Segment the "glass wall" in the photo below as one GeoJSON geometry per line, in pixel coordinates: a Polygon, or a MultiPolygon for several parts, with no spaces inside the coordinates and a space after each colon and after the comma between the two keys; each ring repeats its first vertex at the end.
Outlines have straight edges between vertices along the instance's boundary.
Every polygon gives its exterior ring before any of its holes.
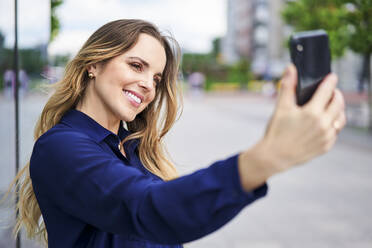
{"type": "MultiPolygon", "coordinates": [[[[8,185],[14,176],[15,164],[15,114],[13,91],[15,83],[15,74],[13,68],[13,61],[14,52],[13,48],[14,44],[14,1],[8,0],[2,0],[0,3],[0,56],[0,137],[0,194],[1,198],[6,191],[8,185]]],[[[0,236],[0,247],[15,247],[15,242],[11,238],[11,230],[10,226],[14,217],[11,210],[13,202],[7,199],[5,202],[0,205],[0,217],[1,221],[0,236]]]]}
{"type": "MultiPolygon", "coordinates": [[[[19,69],[18,73],[19,91],[19,150],[20,154],[19,167],[23,168],[29,159],[33,145],[33,129],[46,97],[41,95],[39,89],[41,84],[47,82],[45,76],[47,69],[47,50],[49,37],[50,7],[50,2],[46,0],[38,0],[34,1],[20,0],[18,3],[18,39],[19,69]]],[[[16,129],[15,116],[15,99],[14,95],[15,89],[14,50],[15,28],[15,0],[0,0],[0,126],[0,197],[2,197],[7,190],[16,173],[15,144],[16,129]]],[[[0,206],[0,247],[16,247],[15,241],[11,234],[12,228],[14,224],[15,215],[14,210],[14,199],[8,197],[0,206]]],[[[25,239],[22,234],[21,247],[37,248],[35,247],[42,247],[36,243],[25,239]]]]}

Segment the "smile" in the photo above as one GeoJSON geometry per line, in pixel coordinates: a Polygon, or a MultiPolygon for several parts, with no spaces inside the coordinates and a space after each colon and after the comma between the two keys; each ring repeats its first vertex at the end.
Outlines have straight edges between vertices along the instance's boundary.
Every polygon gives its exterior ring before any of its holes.
{"type": "Polygon", "coordinates": [[[124,93],[138,104],[141,104],[142,102],[141,98],[138,97],[132,93],[126,90],[124,90],[124,93]]]}

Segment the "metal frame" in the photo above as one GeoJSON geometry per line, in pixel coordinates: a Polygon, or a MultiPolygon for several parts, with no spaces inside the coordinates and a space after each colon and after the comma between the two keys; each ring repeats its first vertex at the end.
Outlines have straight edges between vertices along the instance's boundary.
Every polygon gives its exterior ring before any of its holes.
{"type": "MultiPolygon", "coordinates": [[[[19,144],[19,80],[18,76],[19,72],[19,64],[18,57],[19,59],[18,50],[18,1],[14,0],[15,12],[15,22],[14,33],[15,37],[14,42],[14,61],[15,83],[14,91],[15,107],[15,167],[16,175],[18,174],[19,168],[19,157],[20,159],[19,144]]],[[[21,233],[19,232],[16,238],[16,248],[20,248],[21,246],[21,238],[20,240],[21,233]]],[[[16,207],[18,203],[19,201],[19,186],[18,181],[17,179],[16,186],[16,207]]],[[[18,209],[16,212],[16,219],[18,219],[19,213],[18,209]]]]}

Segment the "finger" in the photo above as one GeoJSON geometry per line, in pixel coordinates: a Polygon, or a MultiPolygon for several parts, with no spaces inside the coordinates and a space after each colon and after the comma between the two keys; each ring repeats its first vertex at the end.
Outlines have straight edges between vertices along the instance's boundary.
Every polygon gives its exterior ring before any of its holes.
{"type": "Polygon", "coordinates": [[[286,69],[286,70],[283,77],[280,82],[280,89],[279,94],[278,105],[289,106],[296,105],[296,94],[297,76],[297,72],[296,67],[292,64],[290,64],[286,69]]]}
{"type": "Polygon", "coordinates": [[[346,117],[345,112],[341,112],[337,118],[333,123],[333,127],[335,130],[337,134],[346,126],[347,121],[346,117]]]}
{"type": "Polygon", "coordinates": [[[336,87],[338,79],[336,75],[332,73],[327,75],[325,79],[323,80],[314,94],[308,105],[312,108],[320,112],[324,110],[328,104],[333,95],[333,93],[336,87]]]}
{"type": "Polygon", "coordinates": [[[329,116],[330,122],[333,122],[339,117],[340,113],[344,111],[344,105],[345,105],[343,96],[340,90],[335,88],[334,95],[326,110],[326,115],[329,116]]]}

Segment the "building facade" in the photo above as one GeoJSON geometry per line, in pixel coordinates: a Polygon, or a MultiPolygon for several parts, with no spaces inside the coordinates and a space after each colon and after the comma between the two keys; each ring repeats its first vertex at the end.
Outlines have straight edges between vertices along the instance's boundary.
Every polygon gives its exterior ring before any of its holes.
{"type": "Polygon", "coordinates": [[[264,0],[254,0],[250,1],[244,0],[228,0],[227,23],[227,32],[222,42],[222,52],[224,60],[227,64],[232,64],[236,62],[241,58],[247,59],[251,62],[252,70],[255,74],[264,76],[270,78],[279,77],[285,66],[289,61],[289,56],[285,48],[285,43],[291,29],[283,23],[280,12],[286,0],[278,0],[274,1],[264,0]]]}

